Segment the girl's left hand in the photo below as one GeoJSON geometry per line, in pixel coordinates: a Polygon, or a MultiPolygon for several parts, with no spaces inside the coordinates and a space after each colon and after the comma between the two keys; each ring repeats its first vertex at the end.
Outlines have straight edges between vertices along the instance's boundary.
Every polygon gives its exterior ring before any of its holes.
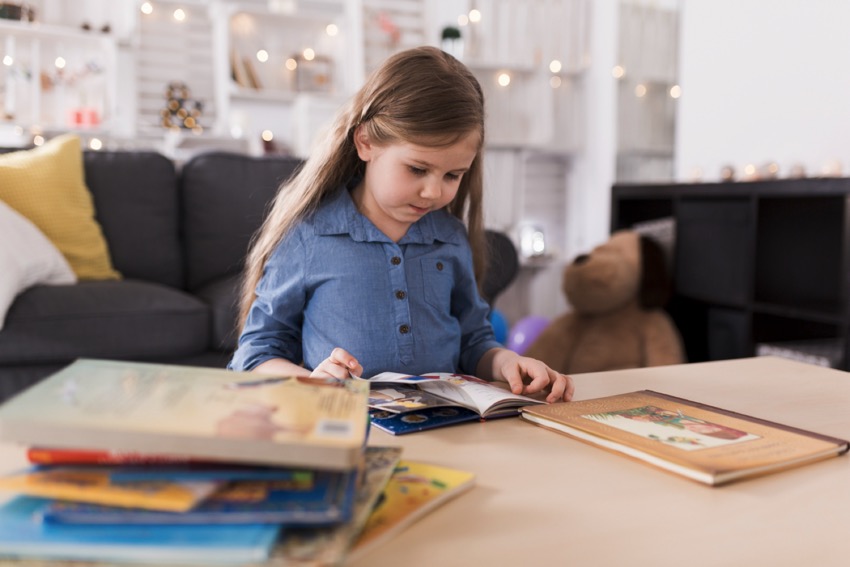
{"type": "Polygon", "coordinates": [[[571,401],[575,387],[571,376],[558,373],[539,360],[521,356],[506,349],[502,350],[494,359],[495,367],[494,377],[507,382],[510,386],[512,392],[516,394],[534,394],[548,388],[551,390],[546,398],[547,402],[571,401]],[[526,380],[530,380],[526,385],[526,380]]]}
{"type": "Polygon", "coordinates": [[[348,378],[352,376],[361,376],[363,369],[355,357],[342,348],[337,347],[332,352],[330,356],[323,361],[311,372],[310,376],[325,378],[329,377],[338,378],[348,378]]]}

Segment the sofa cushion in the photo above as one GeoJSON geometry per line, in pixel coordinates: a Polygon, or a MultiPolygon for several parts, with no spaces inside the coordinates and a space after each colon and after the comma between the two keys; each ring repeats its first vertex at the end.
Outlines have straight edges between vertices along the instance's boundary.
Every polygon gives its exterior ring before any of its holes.
{"type": "Polygon", "coordinates": [[[260,225],[270,202],[275,195],[280,184],[291,176],[301,163],[298,159],[278,156],[258,157],[220,152],[211,152],[196,156],[188,161],[181,170],[186,261],[187,289],[192,290],[223,276],[241,272],[251,237],[260,225]]]}
{"type": "Polygon", "coordinates": [[[0,272],[0,331],[3,328],[7,311],[17,296],[26,289],[38,284],[75,284],[77,279],[69,264],[61,253],[34,224],[0,200],[0,264],[3,268],[0,272]]]}
{"type": "Polygon", "coordinates": [[[116,272],[110,260],[110,251],[101,228],[95,217],[95,204],[85,182],[83,171],[83,154],[78,136],[67,134],[55,138],[39,147],[0,155],[0,199],[34,223],[62,253],[80,279],[118,279],[121,275],[116,272]]]}
{"type": "Polygon", "coordinates": [[[236,324],[238,313],[238,298],[241,279],[240,274],[236,274],[217,279],[202,286],[196,290],[195,294],[209,305],[211,312],[211,348],[232,353],[235,349],[238,338],[236,324]]]}
{"type": "Polygon", "coordinates": [[[160,360],[193,355],[207,351],[210,340],[210,312],[202,301],[184,292],[158,284],[134,280],[119,281],[93,281],[64,286],[36,286],[21,294],[8,312],[5,328],[0,333],[0,365],[64,363],[80,357],[160,360]]]}
{"type": "Polygon", "coordinates": [[[177,174],[173,163],[163,155],[154,152],[134,151],[87,151],[84,156],[86,182],[94,199],[98,220],[108,241],[114,265],[125,277],[160,283],[182,289],[184,281],[179,225],[180,217],[177,174]]]}

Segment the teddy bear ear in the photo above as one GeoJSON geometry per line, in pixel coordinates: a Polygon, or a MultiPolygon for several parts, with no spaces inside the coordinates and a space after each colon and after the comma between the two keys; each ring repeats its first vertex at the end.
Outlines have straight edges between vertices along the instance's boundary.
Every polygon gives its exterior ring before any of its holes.
{"type": "Polygon", "coordinates": [[[672,293],[672,285],[664,251],[660,244],[652,238],[641,234],[640,241],[642,268],[640,294],[640,305],[645,309],[661,308],[666,304],[672,293]]]}

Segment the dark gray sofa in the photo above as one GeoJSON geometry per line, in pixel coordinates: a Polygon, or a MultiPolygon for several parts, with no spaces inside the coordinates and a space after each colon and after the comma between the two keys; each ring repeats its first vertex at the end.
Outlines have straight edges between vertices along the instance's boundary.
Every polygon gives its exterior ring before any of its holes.
{"type": "Polygon", "coordinates": [[[178,172],[171,160],[154,152],[85,152],[85,179],[94,199],[96,214],[107,240],[114,266],[125,277],[119,281],[87,281],[65,286],[36,286],[20,294],[10,309],[0,336],[0,400],[5,399],[80,357],[104,358],[224,367],[235,345],[234,323],[238,281],[248,244],[279,184],[301,164],[298,159],[281,157],[258,158],[230,153],[204,153],[189,160],[178,172]]]}

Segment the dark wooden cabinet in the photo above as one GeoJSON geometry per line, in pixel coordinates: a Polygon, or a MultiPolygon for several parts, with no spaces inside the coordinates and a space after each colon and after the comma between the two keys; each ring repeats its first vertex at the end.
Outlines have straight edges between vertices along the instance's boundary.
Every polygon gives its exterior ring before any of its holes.
{"type": "Polygon", "coordinates": [[[684,338],[690,362],[753,356],[758,344],[811,339],[834,339],[842,352],[841,368],[850,369],[848,290],[850,283],[850,178],[817,178],[723,183],[646,185],[617,184],[612,188],[611,230],[665,218],[673,220],[674,232],[672,256],[675,294],[668,308],[684,338]]]}

